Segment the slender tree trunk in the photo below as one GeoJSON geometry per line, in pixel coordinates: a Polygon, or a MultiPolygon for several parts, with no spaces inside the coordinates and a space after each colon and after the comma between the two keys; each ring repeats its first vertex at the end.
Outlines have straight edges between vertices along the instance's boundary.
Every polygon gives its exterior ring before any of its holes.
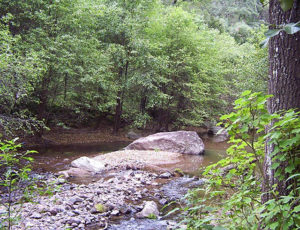
{"type": "MultiPolygon", "coordinates": [[[[125,90],[125,83],[127,82],[128,72],[129,61],[126,61],[125,68],[124,77],[124,81],[122,85],[121,86],[121,90],[118,91],[117,98],[116,102],[117,102],[115,110],[114,124],[113,133],[117,135],[120,128],[121,122],[121,117],[123,109],[123,105],[125,90]]],[[[123,72],[123,68],[120,68],[119,73],[119,79],[122,83],[123,72]]]]}
{"type": "Polygon", "coordinates": [[[146,110],[147,98],[145,91],[144,91],[141,98],[140,103],[140,111],[143,115],[144,114],[146,110]]]}
{"type": "Polygon", "coordinates": [[[120,127],[122,111],[122,103],[121,99],[122,91],[118,91],[117,100],[116,108],[115,108],[114,125],[113,132],[114,134],[118,134],[119,129],[120,127]]]}
{"type": "Polygon", "coordinates": [[[40,101],[39,107],[38,110],[38,118],[39,120],[43,120],[45,117],[47,106],[49,95],[49,85],[52,77],[53,71],[52,72],[52,68],[50,65],[48,72],[48,73],[44,78],[43,77],[42,84],[39,97],[40,101]]]}
{"type": "Polygon", "coordinates": [[[66,73],[65,72],[64,81],[64,101],[66,101],[67,93],[68,78],[68,74],[66,73]]]}
{"type": "MultiPolygon", "coordinates": [[[[269,51],[269,93],[275,96],[268,101],[268,109],[271,114],[281,110],[287,110],[292,108],[296,109],[300,109],[300,32],[298,32],[293,35],[289,35],[284,32],[282,32],[270,40],[269,51]]],[[[287,12],[283,12],[281,8],[278,0],[270,0],[269,5],[269,19],[271,25],[278,25],[297,22],[300,21],[300,1],[295,0],[293,8],[287,12]]],[[[273,150],[273,146],[266,144],[266,150],[264,166],[264,171],[266,180],[263,187],[264,192],[267,192],[272,185],[278,184],[277,189],[280,195],[285,195],[288,193],[287,186],[284,181],[279,181],[274,176],[274,170],[271,169],[272,161],[270,155],[273,150]]],[[[271,198],[269,194],[266,194],[263,198],[263,202],[265,202],[271,198]]],[[[284,162],[281,167],[285,166],[284,162]]]]}
{"type": "MultiPolygon", "coordinates": [[[[122,111],[122,90],[119,90],[117,94],[116,103],[114,119],[114,123],[113,132],[115,134],[117,134],[120,127],[120,123],[122,111]]],[[[123,74],[123,68],[120,68],[119,71],[119,81],[121,81],[123,74]]],[[[120,87],[123,88],[123,86],[120,87]]]]}

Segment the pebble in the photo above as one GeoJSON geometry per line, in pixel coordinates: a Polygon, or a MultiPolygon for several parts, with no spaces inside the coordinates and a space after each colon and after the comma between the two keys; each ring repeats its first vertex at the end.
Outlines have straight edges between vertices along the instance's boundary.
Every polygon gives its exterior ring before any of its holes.
{"type": "Polygon", "coordinates": [[[35,212],[31,215],[31,218],[36,219],[41,219],[42,217],[43,216],[39,213],[35,212]]]}
{"type": "MultiPolygon", "coordinates": [[[[43,229],[66,229],[68,225],[72,229],[86,229],[88,225],[106,226],[109,221],[110,217],[124,215],[137,212],[143,210],[143,205],[137,206],[146,195],[149,196],[152,191],[144,188],[142,184],[151,184],[156,177],[154,174],[140,170],[132,171],[134,170],[124,171],[121,168],[110,180],[101,179],[87,185],[79,185],[66,182],[55,177],[47,179],[48,182],[58,183],[62,183],[60,191],[51,196],[36,196],[34,201],[35,203],[25,203],[23,207],[21,215],[22,219],[20,222],[27,223],[28,226],[32,226],[43,229]],[[105,213],[99,213],[93,206],[100,203],[104,204],[108,209],[105,213]],[[132,204],[128,203],[129,199],[138,203],[132,204]]],[[[16,226],[18,230],[22,226],[16,226]]]]}
{"type": "Polygon", "coordinates": [[[161,174],[160,173],[159,178],[166,179],[167,179],[173,176],[172,175],[170,172],[166,172],[161,174]]]}

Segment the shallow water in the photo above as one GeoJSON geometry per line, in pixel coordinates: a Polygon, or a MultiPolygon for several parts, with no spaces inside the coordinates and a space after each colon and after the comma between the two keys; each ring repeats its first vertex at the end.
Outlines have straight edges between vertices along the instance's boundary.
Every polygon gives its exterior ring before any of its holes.
{"type": "MultiPolygon", "coordinates": [[[[56,172],[68,169],[72,161],[80,157],[85,156],[92,157],[96,155],[119,150],[127,146],[131,142],[105,142],[107,143],[89,144],[66,145],[56,146],[50,146],[46,148],[37,148],[38,153],[33,154],[32,157],[35,159],[34,164],[34,169],[43,172],[56,172]]],[[[229,145],[225,143],[216,143],[209,140],[205,140],[205,151],[204,155],[181,155],[179,163],[166,165],[164,164],[158,166],[168,169],[172,171],[177,168],[181,169],[182,171],[191,175],[200,175],[201,172],[206,166],[216,162],[226,155],[226,149],[229,145]]]]}
{"type": "Polygon", "coordinates": [[[72,161],[80,157],[85,156],[92,157],[102,153],[106,153],[119,150],[126,146],[131,142],[118,142],[109,142],[93,144],[87,144],[59,145],[51,146],[40,148],[33,149],[39,152],[31,155],[35,160],[33,165],[34,169],[39,171],[46,172],[56,172],[68,169],[72,161]]]}
{"type": "MultiPolygon", "coordinates": [[[[225,143],[216,143],[211,140],[205,140],[205,151],[204,155],[182,155],[179,163],[158,166],[172,171],[177,168],[178,168],[189,175],[184,177],[169,180],[165,185],[163,182],[159,191],[170,200],[176,200],[181,198],[191,187],[203,185],[203,181],[190,177],[193,176],[200,176],[205,167],[216,162],[226,156],[226,149],[229,145],[225,143]]],[[[35,159],[34,166],[34,170],[45,172],[56,172],[68,169],[70,165],[71,161],[82,156],[92,157],[96,155],[119,150],[130,144],[127,142],[112,142],[110,143],[86,144],[62,146],[54,146],[36,149],[39,153],[32,155],[35,159]]],[[[113,220],[110,223],[109,230],[115,230],[119,229],[130,230],[136,229],[145,230],[165,230],[169,222],[176,219],[176,216],[168,217],[167,220],[132,219],[134,216],[124,216],[119,219],[113,220]]],[[[85,183],[81,180],[72,182],[79,183],[85,183]]],[[[158,204],[158,200],[154,199],[158,204]]],[[[160,204],[158,208],[162,208],[160,204]]],[[[99,175],[103,177],[104,175],[99,175]]]]}

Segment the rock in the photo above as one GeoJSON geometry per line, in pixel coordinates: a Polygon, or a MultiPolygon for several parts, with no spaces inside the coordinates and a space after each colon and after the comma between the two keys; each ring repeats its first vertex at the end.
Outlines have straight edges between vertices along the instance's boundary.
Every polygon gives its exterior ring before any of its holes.
{"type": "Polygon", "coordinates": [[[94,208],[96,209],[98,213],[102,213],[107,211],[108,209],[106,206],[100,203],[96,204],[94,208]]]}
{"type": "Polygon", "coordinates": [[[55,206],[51,208],[50,207],[49,213],[50,211],[51,215],[56,215],[61,212],[64,212],[65,210],[63,206],[58,205],[56,206],[55,206]]]}
{"type": "Polygon", "coordinates": [[[62,171],[58,172],[58,175],[63,177],[67,179],[70,177],[70,176],[67,171],[62,171]]]}
{"type": "Polygon", "coordinates": [[[229,139],[229,135],[228,132],[221,127],[215,126],[213,126],[209,128],[208,133],[209,135],[213,135],[213,138],[211,138],[212,141],[217,143],[227,141],[229,139]]]}
{"type": "Polygon", "coordinates": [[[97,161],[87,157],[81,157],[71,162],[71,166],[82,169],[92,172],[99,172],[105,169],[105,164],[99,161],[97,161]]]}
{"type": "Polygon", "coordinates": [[[135,215],[139,218],[148,218],[150,216],[158,216],[159,214],[158,208],[156,203],[153,201],[146,201],[144,207],[142,211],[136,214],[138,215],[135,215]]]}
{"type": "Polygon", "coordinates": [[[118,210],[113,210],[111,213],[111,215],[116,216],[120,214],[120,211],[118,210]]]}
{"type": "Polygon", "coordinates": [[[136,133],[137,132],[131,131],[129,131],[126,135],[127,138],[134,140],[141,138],[141,135],[136,133]]]}
{"type": "Polygon", "coordinates": [[[39,213],[35,212],[31,215],[31,218],[36,219],[41,219],[42,217],[43,216],[39,213]]]}
{"type": "Polygon", "coordinates": [[[164,172],[166,173],[162,173],[160,176],[159,174],[159,178],[166,179],[170,178],[171,176],[172,178],[172,174],[169,172],[164,172]]]}
{"type": "Polygon", "coordinates": [[[166,205],[168,203],[167,199],[163,198],[159,200],[159,203],[162,205],[166,205]]]}
{"type": "Polygon", "coordinates": [[[172,152],[186,154],[200,154],[204,152],[204,143],[199,137],[197,133],[193,131],[178,131],[174,132],[166,132],[158,133],[145,137],[140,138],[136,140],[129,145],[124,149],[128,150],[154,150],[172,152]]]}
{"type": "Polygon", "coordinates": [[[71,225],[75,223],[76,224],[78,224],[76,226],[81,223],[81,220],[79,218],[73,217],[74,218],[70,218],[68,221],[68,224],[72,224],[71,225]]]}
{"type": "Polygon", "coordinates": [[[74,204],[79,203],[83,201],[84,200],[78,197],[73,197],[71,198],[70,198],[68,203],[73,205],[74,204]]]}

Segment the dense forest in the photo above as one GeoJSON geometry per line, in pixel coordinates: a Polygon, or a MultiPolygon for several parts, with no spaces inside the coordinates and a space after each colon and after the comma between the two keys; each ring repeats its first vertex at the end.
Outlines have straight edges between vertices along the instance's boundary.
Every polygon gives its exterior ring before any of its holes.
{"type": "Polygon", "coordinates": [[[26,1],[15,1],[1,0],[0,5],[1,31],[0,64],[0,128],[5,136],[23,135],[23,131],[41,134],[46,127],[60,126],[65,128],[88,126],[95,127],[104,120],[110,122],[116,134],[123,125],[139,128],[150,128],[154,130],[174,130],[189,126],[199,126],[208,121],[215,122],[223,113],[231,111],[232,103],[242,91],[249,89],[255,91],[266,91],[267,61],[267,50],[259,48],[259,44],[264,38],[266,11],[258,0],[236,1],[219,0],[194,2],[190,1],[157,1],[151,0],[129,1],[80,0],[46,1],[42,0],[26,1]]]}
{"type": "Polygon", "coordinates": [[[183,229],[230,230],[240,229],[295,230],[300,228],[300,108],[300,1],[293,0],[27,0],[0,0],[0,229],[97,229],[123,230],[135,229],[148,230],[183,229]],[[26,150],[32,147],[40,151],[26,150]]]}

